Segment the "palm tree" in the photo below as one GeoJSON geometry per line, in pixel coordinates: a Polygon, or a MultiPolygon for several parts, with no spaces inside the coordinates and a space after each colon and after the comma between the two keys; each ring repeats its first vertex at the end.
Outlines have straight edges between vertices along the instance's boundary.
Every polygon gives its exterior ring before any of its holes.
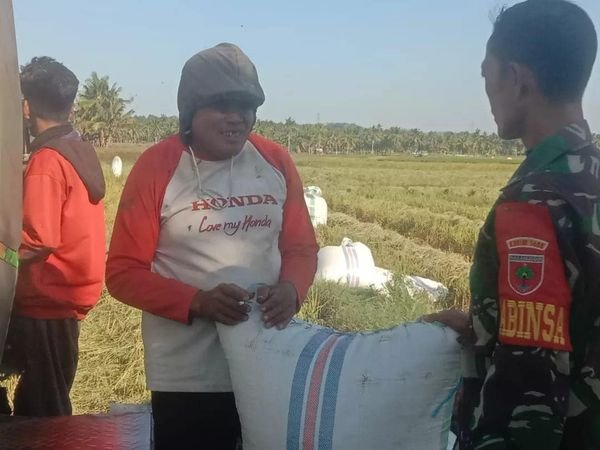
{"type": "Polygon", "coordinates": [[[85,83],[78,99],[75,111],[75,121],[78,128],[86,139],[95,141],[99,146],[103,147],[110,143],[118,132],[133,125],[133,111],[127,108],[133,99],[125,99],[121,97],[121,88],[115,83],[110,85],[108,76],[100,77],[94,71],[91,76],[85,83]]]}

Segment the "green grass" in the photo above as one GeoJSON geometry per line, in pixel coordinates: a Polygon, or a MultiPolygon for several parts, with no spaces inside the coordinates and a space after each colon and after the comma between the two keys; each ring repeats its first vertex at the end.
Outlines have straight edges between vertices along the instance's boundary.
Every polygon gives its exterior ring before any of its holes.
{"type": "Polygon", "coordinates": [[[411,298],[403,284],[396,282],[389,286],[389,293],[383,294],[371,289],[353,289],[330,282],[317,282],[312,288],[300,313],[300,317],[308,321],[322,325],[332,327],[341,331],[369,331],[389,328],[404,322],[413,321],[426,314],[433,312],[433,306],[427,298],[411,298]]]}
{"type": "Polygon", "coordinates": [[[373,222],[407,237],[445,251],[461,254],[470,259],[477,234],[491,204],[496,200],[500,189],[517,167],[518,161],[499,160],[475,158],[464,158],[458,163],[456,158],[443,159],[439,157],[427,158],[395,157],[308,157],[300,156],[298,163],[305,184],[313,184],[321,187],[331,209],[353,216],[364,222],[373,222]]]}

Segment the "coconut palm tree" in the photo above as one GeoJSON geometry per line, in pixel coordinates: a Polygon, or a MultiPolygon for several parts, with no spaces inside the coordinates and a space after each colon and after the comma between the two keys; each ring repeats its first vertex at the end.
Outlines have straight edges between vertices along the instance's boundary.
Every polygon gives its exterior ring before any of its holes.
{"type": "Polygon", "coordinates": [[[133,111],[127,108],[133,99],[125,99],[121,97],[122,88],[115,83],[110,85],[108,76],[100,77],[94,71],[90,78],[85,82],[78,98],[75,110],[75,121],[76,125],[85,138],[96,142],[99,146],[103,147],[111,143],[116,134],[121,130],[133,126],[133,111]]]}

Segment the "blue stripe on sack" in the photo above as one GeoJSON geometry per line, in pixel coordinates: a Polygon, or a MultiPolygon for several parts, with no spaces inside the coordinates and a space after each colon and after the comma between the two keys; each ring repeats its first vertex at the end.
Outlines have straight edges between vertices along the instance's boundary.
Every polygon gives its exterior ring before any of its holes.
{"type": "Polygon", "coordinates": [[[462,383],[462,380],[461,380],[450,390],[447,396],[434,410],[431,415],[432,418],[436,418],[442,409],[446,404],[454,399],[460,388],[462,383]]]}
{"type": "Polygon", "coordinates": [[[304,401],[309,372],[312,363],[318,350],[323,343],[332,333],[326,330],[320,330],[311,338],[302,351],[298,359],[292,383],[288,416],[287,443],[286,450],[300,450],[300,444],[301,428],[304,406],[304,401]]]}
{"type": "Polygon", "coordinates": [[[318,450],[330,450],[332,449],[338,391],[341,373],[347,350],[355,335],[347,335],[338,341],[332,355],[327,375],[323,394],[320,426],[319,433],[319,441],[318,450]]]}

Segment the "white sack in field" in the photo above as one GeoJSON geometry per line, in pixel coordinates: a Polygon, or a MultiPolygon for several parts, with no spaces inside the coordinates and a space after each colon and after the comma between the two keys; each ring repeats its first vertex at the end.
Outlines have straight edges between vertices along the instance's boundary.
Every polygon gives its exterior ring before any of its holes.
{"type": "MultiPolygon", "coordinates": [[[[376,267],[371,250],[361,242],[354,242],[345,237],[340,246],[329,246],[321,248],[318,254],[318,264],[316,279],[337,282],[352,287],[370,287],[385,293],[389,284],[393,282],[394,276],[391,271],[383,268],[376,267]]],[[[418,276],[405,276],[403,280],[409,294],[413,296],[426,294],[433,302],[444,300],[448,294],[448,290],[442,283],[418,276]]]]}
{"type": "Polygon", "coordinates": [[[318,254],[318,263],[316,279],[318,279],[337,282],[352,287],[372,287],[378,289],[382,289],[386,286],[381,284],[382,276],[377,272],[371,251],[367,246],[359,242],[355,243],[348,238],[344,238],[340,246],[329,246],[321,248],[318,254]]]}
{"type": "Polygon", "coordinates": [[[409,293],[413,296],[420,294],[426,294],[432,301],[436,302],[444,300],[447,296],[449,292],[447,287],[436,281],[417,276],[405,276],[404,279],[405,284],[409,293]]]}
{"type": "Polygon", "coordinates": [[[122,174],[122,169],[123,167],[121,158],[119,156],[115,156],[112,161],[111,168],[112,172],[115,177],[120,177],[122,174]]]}
{"type": "Polygon", "coordinates": [[[392,271],[383,268],[375,267],[374,272],[374,277],[372,286],[377,290],[384,293],[387,293],[387,288],[394,280],[394,275],[392,271]]]}
{"type": "Polygon", "coordinates": [[[313,226],[315,227],[319,225],[326,225],[328,216],[328,207],[326,202],[322,195],[322,192],[320,188],[315,186],[309,186],[304,189],[304,196],[305,200],[313,226]]]}
{"type": "Polygon", "coordinates": [[[455,388],[459,380],[460,355],[455,332],[432,324],[408,323],[388,330],[371,333],[341,333],[301,321],[294,321],[283,331],[265,329],[255,305],[249,321],[233,327],[217,324],[218,334],[228,361],[242,428],[244,450],[446,450],[455,388]]]}

